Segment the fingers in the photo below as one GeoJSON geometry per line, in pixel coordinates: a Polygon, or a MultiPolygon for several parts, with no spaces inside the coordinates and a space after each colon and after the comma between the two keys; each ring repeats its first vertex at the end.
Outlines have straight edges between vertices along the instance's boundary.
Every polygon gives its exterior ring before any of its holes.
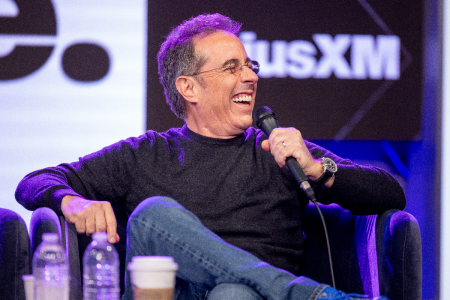
{"type": "MultiPolygon", "coordinates": [[[[95,209],[94,211],[91,207],[87,209],[85,216],[85,231],[86,235],[90,236],[95,232],[96,226],[95,209]]],[[[82,223],[82,220],[79,221],[82,223]]]]}
{"type": "Polygon", "coordinates": [[[272,131],[272,132],[268,140],[264,140],[261,145],[264,150],[271,153],[271,149],[274,149],[276,145],[281,146],[285,138],[287,141],[287,136],[286,138],[281,134],[284,134],[290,130],[287,128],[277,128],[272,131]]]}
{"type": "Polygon", "coordinates": [[[267,143],[262,145],[263,149],[267,151],[267,146],[273,156],[280,167],[285,167],[285,163],[287,158],[291,156],[296,158],[302,168],[310,165],[313,159],[303,140],[301,133],[297,129],[293,128],[275,128],[272,132],[267,143]]]}
{"type": "Polygon", "coordinates": [[[270,145],[269,140],[264,140],[261,145],[261,146],[263,149],[264,150],[268,152],[270,152],[270,145]]]}
{"type": "Polygon", "coordinates": [[[106,231],[108,234],[108,239],[111,244],[115,243],[119,241],[119,236],[117,233],[117,223],[113,210],[111,206],[110,207],[109,205],[110,209],[105,211],[106,231]]]}
{"type": "Polygon", "coordinates": [[[81,221],[73,222],[70,221],[66,218],[69,223],[73,223],[75,226],[78,233],[82,234],[86,234],[86,222],[81,221]]]}
{"type": "Polygon", "coordinates": [[[304,141],[300,132],[294,128],[278,128],[273,130],[271,135],[270,135],[269,139],[271,146],[276,146],[280,149],[286,148],[289,146],[294,145],[300,145],[300,141],[304,141]]]}
{"type": "Polygon", "coordinates": [[[73,197],[68,201],[64,201],[61,207],[64,215],[69,222],[75,224],[78,233],[90,236],[95,232],[108,232],[108,240],[112,243],[118,242],[120,238],[117,233],[117,222],[111,205],[109,202],[101,201],[94,201],[88,200],[78,197],[73,197]]]}
{"type": "Polygon", "coordinates": [[[86,234],[91,235],[95,232],[108,232],[108,240],[112,243],[118,242],[117,227],[117,223],[114,212],[110,203],[98,201],[91,205],[90,209],[91,211],[87,210],[86,223],[86,234]]]}
{"type": "Polygon", "coordinates": [[[295,129],[291,128],[278,128],[274,129],[269,137],[269,143],[270,151],[274,157],[276,161],[281,168],[285,166],[286,157],[293,156],[293,151],[296,150],[295,144],[301,136],[297,130],[299,136],[294,136],[295,129]]]}
{"type": "Polygon", "coordinates": [[[104,206],[100,208],[95,210],[93,216],[94,214],[94,221],[93,232],[90,232],[91,234],[95,232],[105,232],[107,231],[106,220],[106,211],[107,207],[104,207],[104,206]]]}

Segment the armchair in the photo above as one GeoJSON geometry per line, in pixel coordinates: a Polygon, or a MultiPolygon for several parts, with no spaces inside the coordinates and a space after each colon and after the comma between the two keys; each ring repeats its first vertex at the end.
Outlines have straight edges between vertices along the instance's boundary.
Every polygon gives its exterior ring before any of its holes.
{"type": "MultiPolygon", "coordinates": [[[[390,210],[378,215],[356,216],[336,205],[320,205],[323,214],[327,224],[330,241],[337,289],[347,292],[363,293],[371,296],[384,295],[392,300],[401,299],[421,299],[422,277],[422,261],[420,231],[417,221],[409,213],[397,210],[390,210]]],[[[32,252],[37,247],[44,232],[55,232],[59,234],[63,245],[68,249],[70,265],[71,284],[70,299],[75,300],[82,299],[82,256],[91,239],[83,235],[78,235],[75,228],[72,224],[68,224],[62,216],[58,216],[51,210],[47,208],[40,208],[33,213],[31,224],[32,252]]],[[[305,210],[302,219],[306,240],[301,274],[320,282],[331,284],[331,278],[323,227],[318,213],[314,205],[309,204],[305,210]]],[[[119,254],[121,270],[121,294],[124,289],[126,238],[126,227],[128,219],[128,215],[123,206],[112,207],[116,215],[118,227],[118,233],[121,239],[115,246],[119,254]]]]}
{"type": "MultiPolygon", "coordinates": [[[[392,300],[405,300],[422,299],[422,256],[420,230],[416,219],[409,213],[393,209],[378,215],[356,216],[336,204],[326,205],[319,204],[326,222],[330,241],[336,286],[340,290],[374,296],[383,295],[392,300]]],[[[306,239],[302,274],[319,282],[332,284],[323,226],[318,212],[313,204],[309,204],[304,212],[302,220],[306,239]]]]}
{"type": "Polygon", "coordinates": [[[30,274],[31,269],[30,264],[30,242],[27,228],[25,223],[19,214],[8,209],[0,208],[0,298],[7,300],[20,300],[25,299],[25,295],[24,284],[22,278],[23,275],[30,274]]]}

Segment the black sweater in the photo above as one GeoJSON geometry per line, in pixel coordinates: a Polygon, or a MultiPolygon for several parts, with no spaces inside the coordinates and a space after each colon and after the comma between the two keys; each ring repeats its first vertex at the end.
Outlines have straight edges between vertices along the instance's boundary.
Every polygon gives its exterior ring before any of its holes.
{"type": "MultiPolygon", "coordinates": [[[[185,126],[181,128],[172,129],[164,133],[149,131],[144,135],[119,142],[80,159],[76,162],[36,171],[26,176],[20,183],[16,191],[16,200],[31,211],[46,205],[61,214],[61,200],[66,195],[78,195],[91,200],[105,200],[115,204],[123,204],[130,213],[143,200],[149,197],[159,195],[171,197],[199,217],[203,224],[228,242],[252,253],[265,261],[283,269],[296,273],[303,244],[303,235],[300,215],[308,201],[287,169],[280,169],[272,155],[261,148],[261,142],[267,137],[259,129],[251,128],[238,137],[231,139],[217,139],[205,137],[192,132],[185,126]]],[[[405,205],[404,193],[396,180],[386,172],[378,168],[357,165],[345,160],[314,144],[305,141],[314,158],[331,157],[338,165],[339,169],[332,187],[327,190],[321,187],[315,187],[317,199],[323,203],[336,203],[356,214],[376,214],[391,208],[403,209],[405,205]]]]}

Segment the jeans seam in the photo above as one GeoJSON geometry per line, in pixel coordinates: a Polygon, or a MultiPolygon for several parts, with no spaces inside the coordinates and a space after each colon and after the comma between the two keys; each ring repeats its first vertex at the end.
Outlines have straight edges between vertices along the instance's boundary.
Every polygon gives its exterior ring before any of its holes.
{"type": "Polygon", "coordinates": [[[330,286],[322,284],[318,286],[314,291],[309,300],[317,300],[317,299],[323,291],[326,288],[330,286]]]}

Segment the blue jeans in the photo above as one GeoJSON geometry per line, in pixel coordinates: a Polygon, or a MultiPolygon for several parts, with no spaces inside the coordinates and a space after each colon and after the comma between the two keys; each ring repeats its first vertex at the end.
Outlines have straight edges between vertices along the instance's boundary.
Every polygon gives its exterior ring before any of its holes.
{"type": "MultiPolygon", "coordinates": [[[[178,265],[175,299],[182,299],[195,300],[206,299],[210,293],[210,299],[215,300],[228,293],[239,293],[239,299],[298,300],[314,300],[326,286],[305,277],[297,277],[290,273],[265,263],[253,255],[226,242],[204,226],[197,217],[174,200],[167,197],[153,197],[145,200],[139,204],[130,217],[127,230],[127,247],[126,260],[128,265],[133,256],[172,256],[178,265]]],[[[124,300],[132,300],[132,293],[129,272],[127,269],[124,300]]]]}

